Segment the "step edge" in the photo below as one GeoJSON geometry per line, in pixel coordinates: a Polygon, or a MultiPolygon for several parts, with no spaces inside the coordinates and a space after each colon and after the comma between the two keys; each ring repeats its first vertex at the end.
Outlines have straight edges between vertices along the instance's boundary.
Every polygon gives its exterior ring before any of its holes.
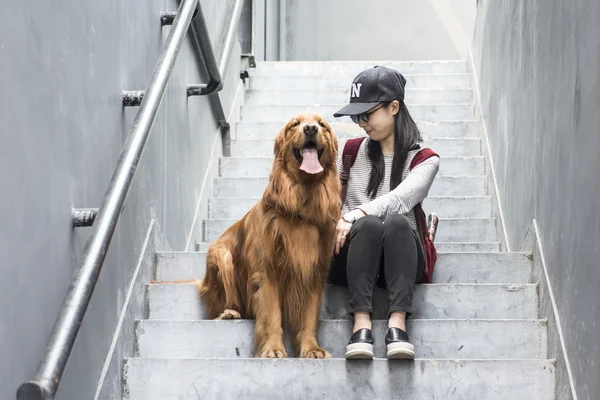
{"type": "MultiPolygon", "coordinates": [[[[420,284],[416,284],[416,286],[431,287],[497,287],[499,288],[509,286],[514,286],[523,287],[523,290],[529,289],[530,290],[535,288],[539,285],[536,283],[524,283],[507,282],[503,283],[436,283],[420,284]]],[[[161,282],[149,282],[145,283],[145,287],[171,286],[178,286],[187,287],[194,286],[197,284],[187,282],[183,283],[161,282]]],[[[188,281],[193,281],[191,280],[185,280],[188,281]]]]}
{"type": "MultiPolygon", "coordinates": [[[[478,137],[450,137],[447,136],[443,137],[437,137],[426,140],[420,143],[426,144],[435,141],[441,142],[448,141],[458,141],[471,142],[475,143],[477,142],[481,142],[482,139],[478,137]]],[[[270,142],[274,142],[276,139],[247,139],[244,138],[240,139],[232,139],[231,144],[243,143],[270,142]]],[[[350,140],[355,138],[364,137],[366,138],[368,136],[363,135],[359,136],[346,138],[337,138],[343,141],[344,140],[350,140]]]]}
{"type": "MultiPolygon", "coordinates": [[[[213,357],[199,358],[195,357],[187,358],[183,358],[179,357],[175,358],[161,357],[125,357],[122,359],[126,362],[130,360],[164,360],[171,361],[175,360],[180,361],[211,361],[215,360],[232,362],[247,361],[260,362],[264,363],[269,362],[287,362],[291,363],[304,362],[310,363],[333,362],[342,362],[346,363],[349,361],[344,358],[314,359],[293,357],[289,357],[280,359],[256,358],[229,358],[213,357]]],[[[519,363],[517,362],[528,363],[541,363],[545,365],[551,365],[555,363],[555,359],[551,358],[535,359],[536,358],[526,359],[522,358],[508,359],[489,359],[467,358],[415,358],[413,362],[434,362],[438,361],[459,363],[470,362],[485,363],[508,362],[519,363]]],[[[389,363],[388,358],[380,358],[376,357],[371,361],[389,363]]]]}
{"type": "MultiPolygon", "coordinates": [[[[458,254],[469,255],[485,256],[502,257],[518,256],[525,257],[530,255],[531,253],[522,251],[506,252],[479,252],[475,251],[453,252],[449,252],[441,251],[436,253],[439,255],[453,254],[452,255],[458,254]]],[[[166,251],[157,251],[154,253],[158,256],[169,255],[188,255],[205,254],[207,251],[174,251],[168,250],[166,251]]],[[[452,243],[450,244],[459,243],[500,243],[498,242],[438,242],[441,243],[452,243]]],[[[208,244],[212,242],[202,242],[205,244],[208,244]]]]}
{"type": "MultiPolygon", "coordinates": [[[[441,319],[411,318],[410,321],[417,321],[417,323],[429,323],[431,322],[446,323],[460,322],[491,323],[515,322],[520,323],[541,324],[540,328],[544,328],[543,325],[548,323],[548,318],[539,318],[535,319],[531,318],[517,319],[491,319],[461,318],[441,319]]],[[[135,319],[133,323],[164,323],[187,324],[193,323],[198,324],[210,322],[211,323],[232,324],[255,321],[254,319],[222,320],[206,319],[185,320],[177,319],[154,319],[142,318],[140,319],[135,319]]],[[[329,322],[341,322],[349,324],[353,324],[352,320],[346,319],[319,319],[320,322],[326,321],[329,322]]],[[[373,319],[372,321],[383,323],[389,322],[388,320],[380,319],[373,319]]]]}

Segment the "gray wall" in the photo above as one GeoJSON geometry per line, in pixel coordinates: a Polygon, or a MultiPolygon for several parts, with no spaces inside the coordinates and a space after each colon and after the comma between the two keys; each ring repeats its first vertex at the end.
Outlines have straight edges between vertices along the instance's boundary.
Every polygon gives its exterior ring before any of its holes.
{"type": "MultiPolygon", "coordinates": [[[[253,0],[262,11],[266,3],[266,23],[258,24],[260,30],[264,24],[267,32],[266,60],[304,61],[357,60],[405,60],[466,59],[471,40],[475,13],[476,0],[328,0],[253,0]],[[273,14],[284,18],[268,18],[273,14]]],[[[260,43],[255,43],[256,54],[261,55],[260,43]]]]}
{"type": "MultiPolygon", "coordinates": [[[[580,399],[600,399],[598,371],[600,364],[600,307],[598,261],[600,257],[600,246],[595,242],[600,236],[600,214],[598,210],[600,191],[599,169],[600,83],[600,2],[593,0],[507,0],[501,1],[479,0],[473,47],[474,61],[480,89],[482,110],[487,128],[499,186],[499,195],[505,214],[509,243],[512,249],[518,249],[533,219],[537,221],[548,270],[550,283],[555,296],[577,394],[580,399]]],[[[559,375],[559,390],[564,390],[566,375],[563,370],[559,375]]]]}
{"type": "MultiPolygon", "coordinates": [[[[142,90],[146,88],[169,27],[161,29],[160,12],[176,10],[179,2],[174,0],[109,0],[89,2],[54,0],[50,2],[2,0],[0,18],[0,177],[3,193],[0,197],[0,272],[0,399],[13,399],[19,383],[33,377],[90,228],[71,229],[70,223],[71,207],[99,207],[137,109],[121,107],[122,90],[142,90]]],[[[144,283],[150,279],[154,250],[168,249],[183,250],[187,244],[201,239],[199,222],[191,235],[193,219],[197,212],[201,220],[206,204],[200,200],[210,192],[211,179],[205,179],[205,173],[221,152],[220,137],[206,98],[186,98],[186,84],[206,82],[193,55],[190,42],[185,41],[134,182],[61,386],[57,399],[93,399],[108,354],[101,398],[120,397],[120,366],[122,357],[132,355],[133,319],[144,316],[144,283]]],[[[221,43],[223,25],[233,1],[202,0],[214,47],[221,43]]],[[[223,93],[227,115],[239,83],[240,48],[235,45],[223,93]]]]}

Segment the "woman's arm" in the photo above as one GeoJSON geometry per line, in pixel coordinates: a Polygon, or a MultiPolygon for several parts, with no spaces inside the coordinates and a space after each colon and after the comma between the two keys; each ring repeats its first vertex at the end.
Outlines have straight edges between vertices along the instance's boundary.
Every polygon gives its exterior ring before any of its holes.
{"type": "Polygon", "coordinates": [[[380,217],[396,214],[405,214],[412,210],[414,206],[425,199],[436,175],[439,169],[440,157],[431,157],[418,165],[412,169],[404,180],[392,191],[356,208],[361,210],[367,215],[374,215],[380,217]]]}

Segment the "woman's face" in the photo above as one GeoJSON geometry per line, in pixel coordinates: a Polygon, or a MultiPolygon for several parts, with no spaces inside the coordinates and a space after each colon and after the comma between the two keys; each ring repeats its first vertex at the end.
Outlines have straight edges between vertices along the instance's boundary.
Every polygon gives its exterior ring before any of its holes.
{"type": "Polygon", "coordinates": [[[372,140],[380,142],[384,141],[394,134],[395,124],[395,116],[399,110],[399,105],[398,101],[394,101],[386,107],[384,107],[380,104],[376,106],[364,114],[368,116],[368,122],[365,122],[362,118],[358,118],[358,123],[361,128],[364,129],[367,134],[372,140]]]}

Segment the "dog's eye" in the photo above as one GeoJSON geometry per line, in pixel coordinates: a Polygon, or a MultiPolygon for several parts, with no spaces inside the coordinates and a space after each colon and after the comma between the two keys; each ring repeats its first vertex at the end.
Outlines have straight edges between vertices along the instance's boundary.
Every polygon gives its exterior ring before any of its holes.
{"type": "Polygon", "coordinates": [[[292,126],[292,127],[296,127],[300,125],[300,121],[295,121],[292,126]]]}
{"type": "Polygon", "coordinates": [[[319,124],[322,128],[326,128],[325,123],[324,125],[323,121],[319,121],[319,124]]]}

